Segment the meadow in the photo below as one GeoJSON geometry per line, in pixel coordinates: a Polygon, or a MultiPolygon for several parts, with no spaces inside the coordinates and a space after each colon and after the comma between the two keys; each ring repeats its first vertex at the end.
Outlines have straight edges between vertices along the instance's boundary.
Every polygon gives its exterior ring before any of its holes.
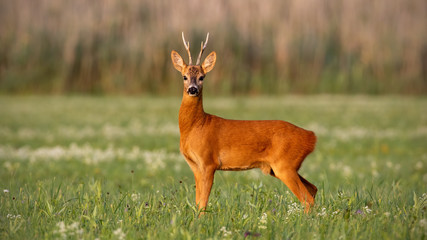
{"type": "Polygon", "coordinates": [[[317,149],[304,161],[300,174],[319,188],[314,209],[306,215],[294,195],[277,179],[264,175],[258,170],[239,172],[217,172],[206,215],[199,218],[194,201],[195,197],[194,181],[192,173],[179,152],[179,133],[177,120],[180,97],[141,97],[33,96],[0,96],[0,239],[274,239],[427,239],[427,97],[371,96],[334,96],[214,97],[207,93],[204,100],[206,111],[226,118],[241,119],[282,119],[314,131],[318,137],[317,149]]]}

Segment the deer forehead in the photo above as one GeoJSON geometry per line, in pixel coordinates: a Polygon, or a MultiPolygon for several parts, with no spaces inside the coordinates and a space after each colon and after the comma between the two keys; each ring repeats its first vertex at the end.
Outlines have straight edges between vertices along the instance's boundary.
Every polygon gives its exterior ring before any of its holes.
{"type": "Polygon", "coordinates": [[[191,76],[196,76],[200,74],[203,74],[202,68],[199,66],[189,66],[184,73],[185,74],[187,74],[191,76]]]}

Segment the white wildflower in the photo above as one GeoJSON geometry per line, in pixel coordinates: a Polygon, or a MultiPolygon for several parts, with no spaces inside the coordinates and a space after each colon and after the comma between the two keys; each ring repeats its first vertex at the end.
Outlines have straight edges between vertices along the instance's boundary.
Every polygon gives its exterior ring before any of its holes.
{"type": "Polygon", "coordinates": [[[74,222],[69,225],[66,225],[62,220],[60,223],[59,221],[56,225],[58,229],[53,232],[55,234],[59,234],[63,239],[67,239],[69,235],[70,236],[76,236],[80,239],[82,234],[83,234],[83,229],[80,228],[78,222],[74,222]]]}
{"type": "Polygon", "coordinates": [[[263,225],[259,225],[258,228],[263,229],[267,229],[267,226],[263,225]]]}
{"type": "Polygon", "coordinates": [[[113,231],[113,235],[118,239],[121,240],[125,239],[126,235],[122,230],[123,229],[119,228],[113,231]]]}
{"type": "MultiPolygon", "coordinates": [[[[90,165],[105,162],[110,162],[116,159],[125,159],[129,161],[141,161],[145,162],[145,166],[149,166],[151,171],[165,168],[167,164],[166,160],[181,159],[181,156],[177,153],[171,153],[163,149],[148,151],[150,150],[142,150],[135,145],[130,152],[128,149],[110,146],[105,149],[99,148],[95,148],[88,144],[80,146],[73,142],[69,147],[60,146],[48,147],[43,147],[32,149],[28,147],[15,148],[8,146],[0,145],[0,158],[11,159],[29,160],[30,162],[45,161],[75,160],[83,162],[90,165]]],[[[15,163],[7,162],[3,164],[7,169],[11,171],[19,167],[19,162],[15,163]]]]}
{"type": "Polygon", "coordinates": [[[78,222],[74,222],[72,223],[68,226],[68,230],[70,235],[81,235],[83,233],[83,229],[79,228],[79,226],[78,222]]]}
{"type": "Polygon", "coordinates": [[[290,215],[295,214],[293,213],[298,213],[302,211],[302,207],[300,206],[295,202],[291,203],[293,204],[288,205],[288,207],[287,214],[290,215]]]}
{"type": "Polygon", "coordinates": [[[3,192],[5,193],[9,193],[9,190],[8,189],[4,189],[3,192]]]}
{"type": "Polygon", "coordinates": [[[267,213],[264,213],[261,215],[262,216],[258,218],[259,220],[260,225],[257,227],[261,229],[265,229],[268,227],[266,226],[268,217],[267,213]]]}
{"type": "Polygon", "coordinates": [[[267,213],[263,213],[261,217],[259,219],[261,224],[266,224],[267,222],[267,217],[268,219],[267,213]]]}
{"type": "Polygon", "coordinates": [[[21,217],[21,215],[17,214],[19,215],[7,214],[7,218],[10,219],[20,219],[21,217]]]}
{"type": "Polygon", "coordinates": [[[227,230],[225,226],[221,227],[220,232],[224,235],[222,236],[226,237],[232,234],[232,232],[227,230]]]}
{"type": "Polygon", "coordinates": [[[132,201],[135,202],[139,200],[140,198],[140,193],[136,194],[137,193],[133,193],[131,196],[132,201]]]}
{"type": "Polygon", "coordinates": [[[368,214],[372,212],[372,210],[367,206],[364,207],[364,212],[368,214]]]}
{"type": "Polygon", "coordinates": [[[337,210],[333,212],[332,213],[333,216],[335,216],[339,214],[340,212],[339,208],[338,210],[337,210]]]}
{"type": "Polygon", "coordinates": [[[58,233],[64,238],[66,238],[66,229],[65,224],[62,220],[60,223],[59,221],[56,225],[58,228],[58,230],[55,230],[54,233],[58,233]]]}
{"type": "Polygon", "coordinates": [[[322,217],[327,215],[326,208],[322,208],[321,212],[318,213],[317,216],[322,216],[322,217]]]}
{"type": "Polygon", "coordinates": [[[248,218],[248,215],[246,214],[245,213],[242,217],[243,220],[248,218]]]}
{"type": "Polygon", "coordinates": [[[423,193],[422,196],[419,197],[419,201],[422,207],[423,206],[426,204],[427,204],[427,193],[423,193]]]}

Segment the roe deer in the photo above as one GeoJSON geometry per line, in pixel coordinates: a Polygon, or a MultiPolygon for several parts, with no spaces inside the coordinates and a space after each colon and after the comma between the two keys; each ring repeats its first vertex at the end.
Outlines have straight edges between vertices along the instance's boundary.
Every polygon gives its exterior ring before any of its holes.
{"type": "Polygon", "coordinates": [[[288,186],[288,187],[305,206],[305,211],[308,212],[314,201],[317,190],[315,186],[298,174],[299,169],[306,156],[314,150],[316,142],[316,136],[312,131],[308,131],[285,121],[275,120],[252,121],[223,119],[217,116],[205,113],[203,107],[203,81],[207,73],[213,69],[216,61],[216,52],[211,52],[200,65],[201,57],[208,41],[209,33],[207,35],[205,43],[201,42],[201,49],[195,66],[192,62],[189,42],[185,42],[184,33],[182,33],[182,40],[189,56],[188,66],[176,51],[171,51],[171,56],[174,67],[182,74],[184,87],[182,101],[179,112],[180,150],[194,174],[196,185],[196,203],[201,211],[205,210],[207,205],[216,170],[246,170],[256,168],[260,168],[264,174],[269,174],[279,179],[288,186]]]}

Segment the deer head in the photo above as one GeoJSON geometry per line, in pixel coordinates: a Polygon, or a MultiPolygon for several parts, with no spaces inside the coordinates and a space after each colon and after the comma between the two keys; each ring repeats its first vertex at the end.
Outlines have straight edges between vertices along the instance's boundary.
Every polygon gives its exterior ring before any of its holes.
{"type": "Polygon", "coordinates": [[[182,39],[185,47],[189,56],[189,64],[187,65],[182,58],[174,49],[171,53],[172,62],[176,70],[178,70],[182,75],[184,83],[184,92],[190,96],[196,97],[199,96],[202,91],[203,81],[207,73],[212,70],[215,64],[216,60],[216,54],[213,50],[205,59],[201,65],[200,62],[203,52],[206,47],[209,37],[209,33],[207,34],[206,41],[201,43],[201,49],[197,60],[196,65],[192,65],[192,60],[190,50],[190,43],[185,41],[184,34],[182,32],[182,39]]]}

